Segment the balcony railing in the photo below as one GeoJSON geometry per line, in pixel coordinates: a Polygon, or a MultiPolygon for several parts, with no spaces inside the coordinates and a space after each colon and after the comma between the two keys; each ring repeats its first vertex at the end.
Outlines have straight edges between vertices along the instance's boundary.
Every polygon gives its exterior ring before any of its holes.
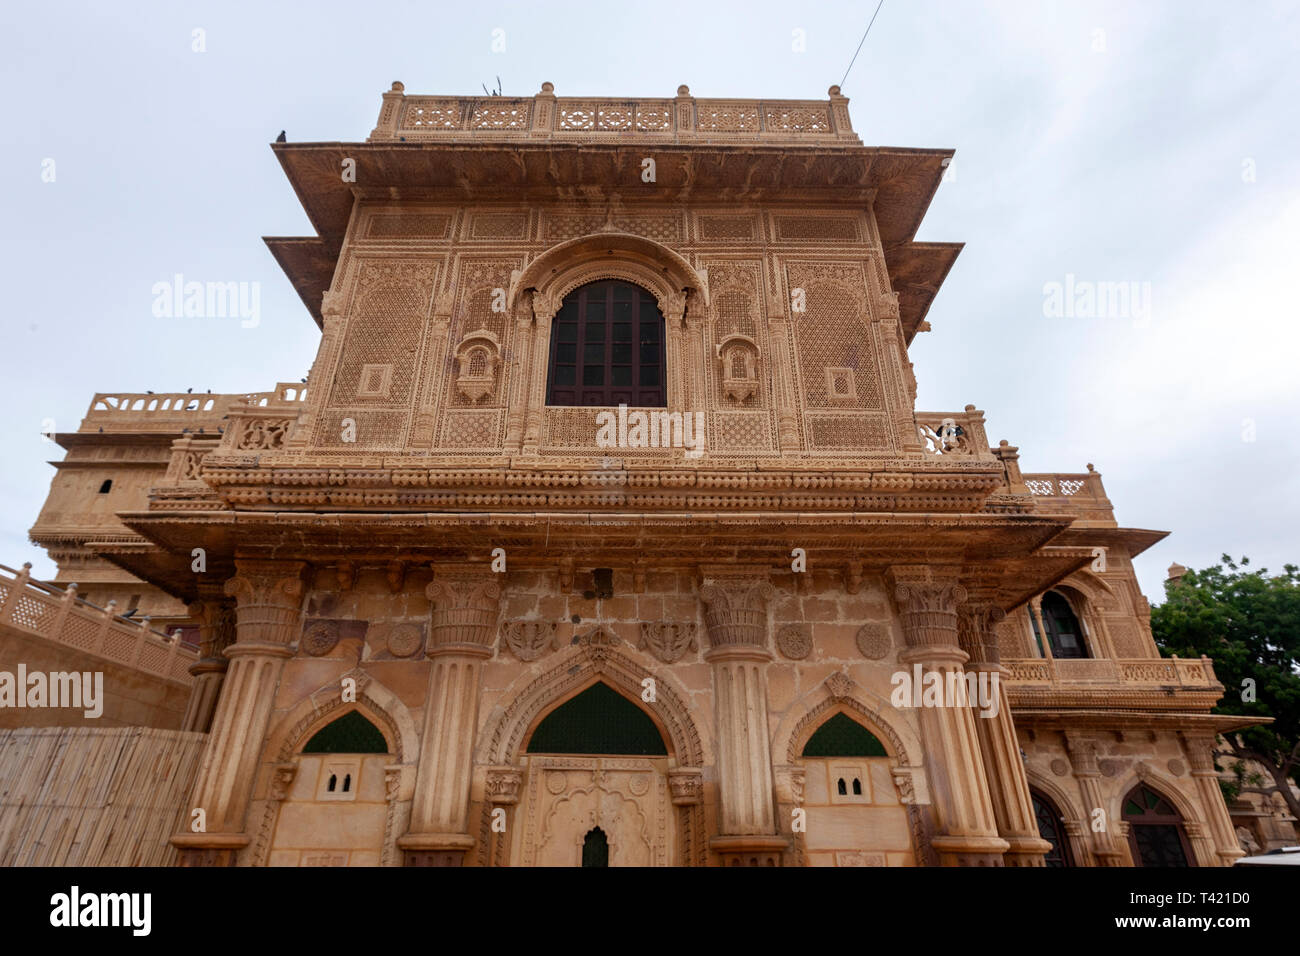
{"type": "Polygon", "coordinates": [[[932,455],[946,457],[964,457],[994,461],[995,456],[989,446],[983,412],[968,404],[963,412],[915,412],[919,440],[927,452],[932,455]]]}
{"type": "Polygon", "coordinates": [[[1021,685],[1063,685],[1096,684],[1148,685],[1155,687],[1180,687],[1208,689],[1217,684],[1211,660],[1204,656],[1198,659],[1167,658],[1151,659],[1003,659],[1002,663],[1007,671],[1006,680],[1021,685]]]}
{"type": "Polygon", "coordinates": [[[75,584],[62,589],[30,579],[30,564],[25,564],[19,572],[0,564],[0,627],[8,627],[66,645],[93,656],[109,660],[177,684],[188,686],[193,681],[188,669],[197,659],[196,651],[182,644],[178,635],[169,636],[149,627],[149,619],[133,620],[116,615],[113,601],[103,610],[78,598],[75,584]]]}
{"type": "Polygon", "coordinates": [[[836,85],[830,88],[828,100],[695,99],[686,86],[679,87],[676,98],[623,99],[556,97],[549,82],[533,98],[406,96],[402,83],[394,83],[384,96],[377,125],[369,138],[371,142],[441,140],[611,142],[825,144],[861,145],[848,117],[847,100],[836,85]]]}

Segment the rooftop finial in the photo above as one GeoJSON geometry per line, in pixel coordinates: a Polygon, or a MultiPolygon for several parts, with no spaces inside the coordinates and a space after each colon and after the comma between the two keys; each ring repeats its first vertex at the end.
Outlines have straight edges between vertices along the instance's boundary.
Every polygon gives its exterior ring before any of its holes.
{"type": "Polygon", "coordinates": [[[391,86],[391,92],[404,92],[404,84],[400,81],[394,81],[391,86]]]}
{"type": "Polygon", "coordinates": [[[689,96],[690,92],[689,87],[685,84],[681,84],[677,89],[677,96],[682,97],[689,96]]]}
{"type": "Polygon", "coordinates": [[[542,83],[541,88],[541,92],[544,94],[553,94],[554,90],[554,86],[552,82],[547,81],[542,83]]]}

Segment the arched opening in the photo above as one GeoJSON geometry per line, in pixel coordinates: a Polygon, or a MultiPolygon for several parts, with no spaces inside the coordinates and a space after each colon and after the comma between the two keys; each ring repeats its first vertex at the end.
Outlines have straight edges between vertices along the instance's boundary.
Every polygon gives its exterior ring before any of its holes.
{"type": "Polygon", "coordinates": [[[603,682],[598,682],[559,706],[538,724],[528,743],[527,753],[657,756],[666,756],[667,751],[663,738],[654,722],[646,712],[603,682]]]}
{"type": "Polygon", "coordinates": [[[586,867],[609,867],[609,844],[607,836],[600,827],[595,827],[586,833],[583,844],[581,866],[586,867]]]}
{"type": "Polygon", "coordinates": [[[1072,856],[1061,812],[1050,798],[1031,788],[1031,797],[1040,837],[1052,844],[1052,848],[1045,856],[1045,866],[1062,868],[1075,866],[1072,856]]]}
{"type": "Polygon", "coordinates": [[[358,711],[352,710],[328,724],[311,737],[301,752],[305,754],[384,754],[390,751],[382,732],[358,711]]]}
{"type": "MultiPolygon", "coordinates": [[[[1082,626],[1070,603],[1063,594],[1055,590],[1044,593],[1041,603],[1041,614],[1053,656],[1057,658],[1085,658],[1089,656],[1082,626]]],[[[1041,637],[1035,621],[1035,635],[1041,648],[1041,637]]]]}
{"type": "Polygon", "coordinates": [[[822,724],[806,743],[802,752],[803,757],[886,757],[887,752],[877,737],[861,725],[842,712],[837,712],[822,724]]]}
{"type": "Polygon", "coordinates": [[[639,286],[620,280],[605,280],[584,285],[567,295],[553,321],[547,391],[548,406],[633,406],[666,407],[665,370],[665,321],[654,296],[639,286]]]}
{"type": "Polygon", "coordinates": [[[1129,841],[1134,865],[1146,867],[1183,867],[1195,865],[1181,815],[1171,802],[1145,784],[1139,784],[1125,797],[1122,806],[1123,819],[1129,824],[1129,841]]]}

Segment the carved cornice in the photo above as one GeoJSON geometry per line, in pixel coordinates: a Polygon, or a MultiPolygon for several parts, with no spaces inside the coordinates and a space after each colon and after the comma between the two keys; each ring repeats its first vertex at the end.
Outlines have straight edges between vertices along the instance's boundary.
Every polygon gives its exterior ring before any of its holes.
{"type": "Polygon", "coordinates": [[[239,643],[289,645],[296,635],[304,588],[302,578],[306,562],[242,559],[236,559],[237,574],[225,584],[226,594],[235,598],[239,643]]]}

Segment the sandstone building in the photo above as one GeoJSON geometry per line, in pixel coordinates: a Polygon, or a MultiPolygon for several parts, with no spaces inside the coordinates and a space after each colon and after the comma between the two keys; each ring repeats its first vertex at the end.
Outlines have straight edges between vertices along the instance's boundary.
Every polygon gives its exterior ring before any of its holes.
{"type": "MultiPolygon", "coordinates": [[[[531,99],[410,96],[396,83],[365,143],[276,143],[273,148],[318,235],[266,240],[323,332],[308,382],[245,395],[99,394],[75,435],[32,536],[60,562],[55,587],[39,590],[22,574],[4,580],[3,634],[128,666],[148,661],[156,684],[188,686],[187,709],[111,718],[175,737],[188,796],[161,810],[169,831],[150,850],[196,865],[1226,865],[1241,855],[1211,761],[1215,733],[1241,724],[1208,713],[1223,691],[1209,661],[1160,658],[1130,560],[1165,534],[1118,525],[1098,473],[1021,474],[1016,446],[988,443],[982,411],[919,412],[908,349],[961,246],[913,240],[952,151],[863,147],[836,86],[823,101],[660,99],[560,99],[548,83],[531,99]],[[142,630],[131,647],[95,635],[130,630],[106,605],[137,607],[165,629],[194,628],[198,650],[142,630]]],[[[8,760],[36,744],[10,739],[8,760]]]]}

